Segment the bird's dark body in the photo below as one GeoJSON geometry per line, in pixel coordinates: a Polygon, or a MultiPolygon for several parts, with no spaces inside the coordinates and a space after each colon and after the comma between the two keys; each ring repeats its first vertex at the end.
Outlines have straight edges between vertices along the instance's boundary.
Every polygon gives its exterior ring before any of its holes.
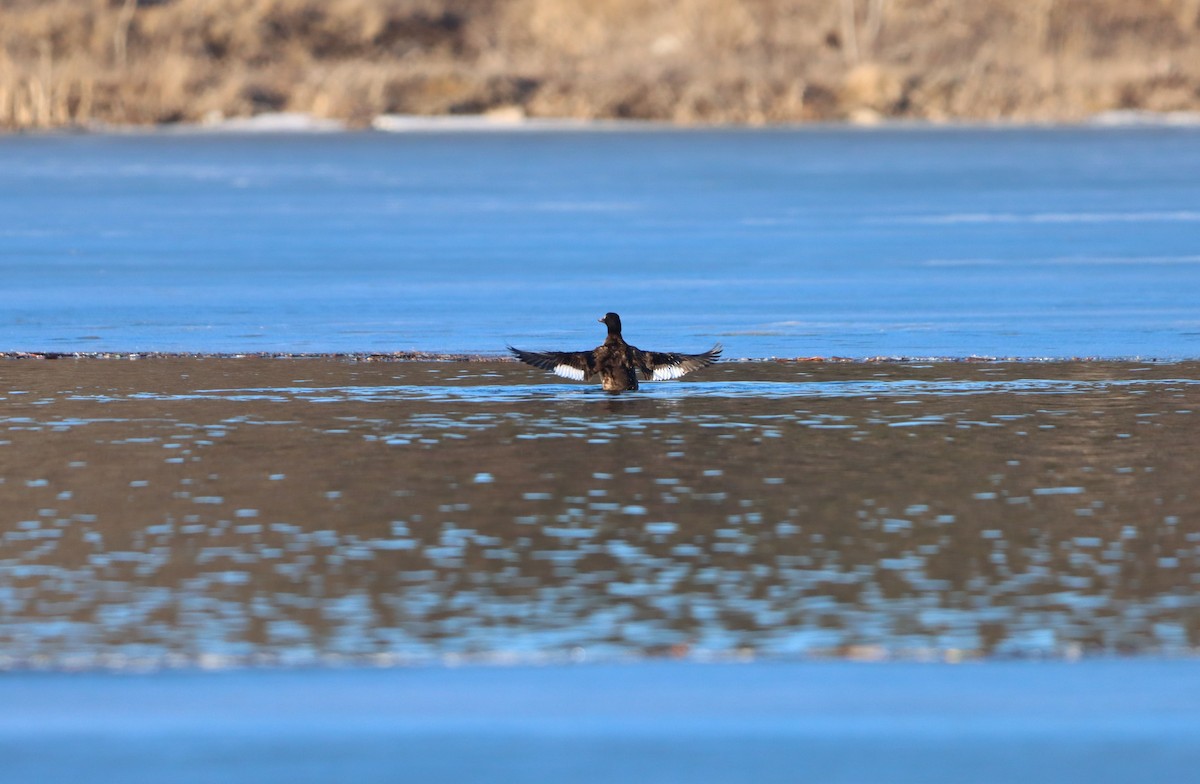
{"type": "Polygon", "coordinates": [[[618,314],[610,312],[599,320],[608,327],[608,335],[603,344],[591,351],[567,352],[531,352],[509,347],[510,351],[520,360],[535,367],[554,372],[565,377],[583,381],[599,375],[603,390],[610,392],[633,391],[639,389],[638,372],[642,373],[645,378],[658,380],[673,379],[717,361],[722,350],[719,343],[707,352],[696,354],[684,354],[644,351],[626,343],[621,334],[621,322],[618,314]]]}
{"type": "Polygon", "coordinates": [[[634,353],[630,346],[619,335],[609,336],[602,345],[595,349],[595,364],[601,379],[603,390],[612,392],[635,391],[639,388],[634,353]]]}

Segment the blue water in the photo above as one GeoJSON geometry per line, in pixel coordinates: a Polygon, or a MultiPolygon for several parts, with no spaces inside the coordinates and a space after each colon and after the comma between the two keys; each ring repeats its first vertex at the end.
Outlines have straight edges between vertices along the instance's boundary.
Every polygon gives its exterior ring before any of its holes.
{"type": "Polygon", "coordinates": [[[603,336],[595,319],[609,309],[623,314],[628,339],[644,348],[699,351],[720,340],[729,357],[838,356],[1200,357],[1200,130],[1167,128],[1077,129],[847,129],[263,135],[156,134],[0,137],[0,351],[449,351],[501,353],[506,342],[529,348],[586,348],[603,336]]]}
{"type": "Polygon", "coordinates": [[[181,672],[139,677],[122,674],[12,674],[0,681],[0,703],[21,708],[0,713],[0,783],[214,784],[230,781],[288,784],[328,782],[567,782],[589,784],[635,781],[687,784],[739,782],[834,784],[960,782],[979,784],[1192,783],[1200,756],[1200,678],[1190,662],[1142,660],[1071,663],[1010,662],[979,666],[826,664],[762,665],[657,663],[638,666],[569,666],[209,673],[181,672]]]}

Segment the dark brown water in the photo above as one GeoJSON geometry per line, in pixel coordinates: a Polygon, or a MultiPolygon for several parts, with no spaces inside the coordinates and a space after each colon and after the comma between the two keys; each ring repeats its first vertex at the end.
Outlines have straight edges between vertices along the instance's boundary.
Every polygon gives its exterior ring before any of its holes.
{"type": "Polygon", "coordinates": [[[1200,645],[1200,501],[1200,365],[1193,363],[876,364],[732,363],[617,398],[508,363],[366,363],[337,360],[159,358],[150,360],[0,361],[0,665],[66,667],[441,661],[461,657],[508,661],[642,657],[926,657],[1192,654],[1200,645]]]}

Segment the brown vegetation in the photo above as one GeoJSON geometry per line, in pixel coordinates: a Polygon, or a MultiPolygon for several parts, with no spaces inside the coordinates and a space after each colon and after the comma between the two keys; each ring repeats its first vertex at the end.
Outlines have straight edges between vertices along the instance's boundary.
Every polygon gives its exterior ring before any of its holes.
{"type": "Polygon", "coordinates": [[[684,123],[761,123],[891,117],[930,120],[1075,120],[1110,109],[1193,110],[1200,108],[1200,0],[677,0],[668,4],[654,0],[0,0],[0,128],[34,128],[96,123],[147,124],[292,110],[361,124],[382,113],[439,114],[518,110],[529,116],[661,119],[684,123]]]}

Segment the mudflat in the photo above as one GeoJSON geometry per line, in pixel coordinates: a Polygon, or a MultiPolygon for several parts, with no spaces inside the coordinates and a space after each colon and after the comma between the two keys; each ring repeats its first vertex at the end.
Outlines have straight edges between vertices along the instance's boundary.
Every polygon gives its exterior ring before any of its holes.
{"type": "Polygon", "coordinates": [[[157,356],[138,359],[0,360],[0,666],[60,669],[330,663],[681,659],[1081,657],[1108,654],[1189,654],[1200,644],[1196,591],[1200,520],[1195,484],[1200,423],[1200,363],[1084,362],[730,362],[632,394],[610,395],[504,361],[448,362],[157,356]]]}

